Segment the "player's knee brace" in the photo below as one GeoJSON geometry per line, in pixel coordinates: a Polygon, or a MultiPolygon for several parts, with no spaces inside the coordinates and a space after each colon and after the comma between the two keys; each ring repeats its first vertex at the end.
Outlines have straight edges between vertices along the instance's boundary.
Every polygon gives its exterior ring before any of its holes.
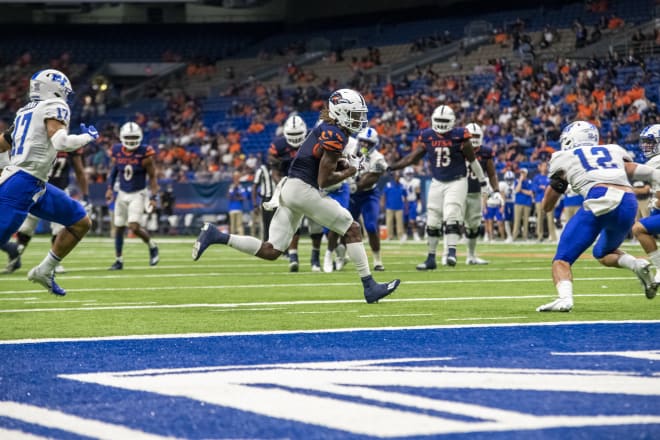
{"type": "Polygon", "coordinates": [[[441,230],[439,229],[427,227],[426,230],[428,236],[433,237],[439,237],[441,234],[441,230]]]}
{"type": "Polygon", "coordinates": [[[474,238],[478,238],[479,234],[479,228],[472,229],[470,228],[471,229],[466,229],[465,236],[466,234],[466,238],[470,239],[474,238]]]}
{"type": "Polygon", "coordinates": [[[461,228],[459,224],[457,223],[447,223],[449,224],[445,224],[445,234],[454,234],[461,235],[461,228]]]}

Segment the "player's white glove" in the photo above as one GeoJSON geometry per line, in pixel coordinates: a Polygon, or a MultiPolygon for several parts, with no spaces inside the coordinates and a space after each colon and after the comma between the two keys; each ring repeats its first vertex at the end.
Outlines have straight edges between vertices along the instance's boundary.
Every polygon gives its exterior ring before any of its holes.
{"type": "Polygon", "coordinates": [[[481,192],[481,194],[484,196],[489,196],[493,191],[493,190],[489,184],[488,182],[484,181],[482,182],[480,182],[481,188],[480,186],[481,192]]]}
{"type": "Polygon", "coordinates": [[[365,157],[361,155],[360,156],[354,155],[350,155],[347,157],[347,161],[348,159],[350,165],[356,168],[358,174],[363,171],[366,167],[366,164],[365,157]]]}

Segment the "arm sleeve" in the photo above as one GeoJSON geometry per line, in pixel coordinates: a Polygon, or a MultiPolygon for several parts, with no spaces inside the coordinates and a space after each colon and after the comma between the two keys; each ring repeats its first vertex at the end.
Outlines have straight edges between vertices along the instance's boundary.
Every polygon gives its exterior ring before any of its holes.
{"type": "Polygon", "coordinates": [[[55,150],[69,152],[74,151],[82,147],[91,142],[94,138],[90,134],[69,135],[65,129],[59,129],[50,139],[55,150]]]}
{"type": "Polygon", "coordinates": [[[486,182],[486,179],[480,164],[478,160],[475,160],[469,163],[471,169],[478,181],[482,184],[486,182]]]}
{"type": "Polygon", "coordinates": [[[109,177],[108,182],[109,188],[114,188],[114,185],[118,174],[118,170],[117,166],[113,166],[109,177]]]}

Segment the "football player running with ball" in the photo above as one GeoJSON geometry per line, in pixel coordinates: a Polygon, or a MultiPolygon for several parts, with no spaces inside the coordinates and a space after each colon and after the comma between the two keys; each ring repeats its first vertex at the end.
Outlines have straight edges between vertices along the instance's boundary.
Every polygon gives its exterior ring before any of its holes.
{"type": "Polygon", "coordinates": [[[192,259],[197,261],[211,244],[224,244],[251,255],[268,260],[275,260],[287,249],[304,216],[345,237],[348,255],[354,263],[362,282],[364,297],[367,303],[375,303],[395,291],[401,281],[396,279],[388,283],[377,283],[371,275],[368,258],[363,243],[359,224],[354,221],[349,211],[322,193],[321,189],[326,188],[356,174],[358,167],[353,164],[340,171],[337,166],[350,135],[362,131],[367,126],[367,105],[362,95],[352,89],[341,89],[332,93],[325,109],[320,114],[321,123],[315,127],[298,150],[289,170],[288,178],[281,188],[278,207],[270,226],[269,241],[263,242],[251,236],[230,235],[219,231],[215,225],[206,222],[193,246],[192,259]]]}
{"type": "Polygon", "coordinates": [[[653,281],[650,262],[635,257],[618,249],[634,223],[637,210],[637,200],[628,178],[657,183],[660,179],[660,171],[648,166],[634,163],[628,152],[617,145],[599,145],[599,133],[596,127],[586,121],[576,121],[565,127],[560,136],[561,150],[552,154],[549,168],[550,184],[546,189],[542,204],[545,213],[553,210],[561,195],[570,187],[585,198],[577,213],[568,221],[560,238],[552,264],[552,277],[558,293],[558,299],[535,309],[540,312],[570,312],[573,307],[573,287],[572,264],[596,241],[592,251],[595,258],[604,266],[626,268],[634,272],[641,281],[647,297],[654,297],[658,286],[653,281]]]}

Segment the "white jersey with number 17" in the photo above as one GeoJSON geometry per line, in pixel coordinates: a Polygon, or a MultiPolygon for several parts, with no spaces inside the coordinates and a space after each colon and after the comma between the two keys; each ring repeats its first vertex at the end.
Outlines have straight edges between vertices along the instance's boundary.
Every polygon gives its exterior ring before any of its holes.
{"type": "Polygon", "coordinates": [[[622,186],[630,186],[625,169],[624,162],[633,160],[628,152],[618,145],[611,144],[609,145],[588,145],[568,150],[558,151],[552,154],[549,166],[549,175],[551,176],[560,171],[564,172],[566,179],[576,193],[586,197],[590,189],[597,184],[604,183],[614,184],[622,186]]]}
{"type": "Polygon", "coordinates": [[[55,98],[42,101],[32,101],[18,111],[14,120],[14,128],[12,135],[11,164],[18,167],[44,182],[48,180],[48,175],[56,156],[56,152],[52,145],[46,129],[45,120],[54,119],[62,122],[65,126],[69,126],[70,110],[65,100],[55,98]]]}

